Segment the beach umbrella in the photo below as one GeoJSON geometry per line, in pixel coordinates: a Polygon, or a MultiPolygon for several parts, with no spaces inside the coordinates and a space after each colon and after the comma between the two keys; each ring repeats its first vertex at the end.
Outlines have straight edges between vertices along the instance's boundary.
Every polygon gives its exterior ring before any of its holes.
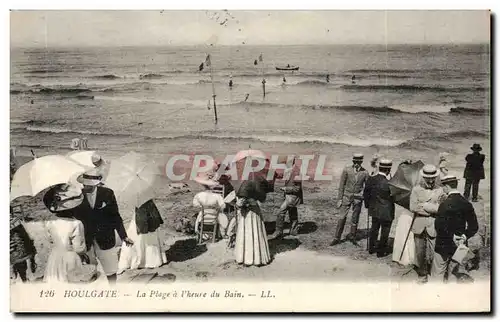
{"type": "Polygon", "coordinates": [[[413,162],[407,161],[402,163],[398,166],[397,170],[394,175],[389,182],[389,186],[391,191],[391,195],[393,196],[395,203],[409,210],[409,204],[411,191],[413,187],[417,185],[420,178],[419,172],[423,168],[424,164],[421,160],[413,162]]]}
{"type": "Polygon", "coordinates": [[[21,196],[34,196],[43,190],[57,184],[67,183],[74,179],[80,174],[88,170],[88,168],[65,156],[61,155],[49,155],[37,158],[21,166],[14,174],[11,185],[10,198],[11,201],[21,196]]]}
{"type": "Polygon", "coordinates": [[[75,151],[69,152],[66,156],[87,167],[91,168],[95,167],[94,163],[92,161],[92,156],[96,154],[96,151],[81,150],[77,150],[75,151]]]}
{"type": "Polygon", "coordinates": [[[254,150],[250,149],[248,150],[243,150],[238,152],[232,160],[232,163],[236,163],[240,161],[249,157],[252,157],[252,159],[262,159],[266,161],[267,157],[264,152],[263,152],[259,150],[254,150]]]}
{"type": "Polygon", "coordinates": [[[103,180],[104,184],[113,190],[117,198],[129,205],[138,207],[147,201],[154,198],[156,193],[155,191],[157,187],[165,178],[159,166],[148,157],[148,156],[134,152],[130,152],[125,155],[117,159],[110,162],[107,175],[103,180]]]}

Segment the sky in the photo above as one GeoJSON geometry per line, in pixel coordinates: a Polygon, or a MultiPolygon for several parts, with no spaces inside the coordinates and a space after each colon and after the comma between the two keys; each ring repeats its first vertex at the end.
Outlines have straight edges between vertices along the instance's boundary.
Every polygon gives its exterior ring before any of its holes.
{"type": "Polygon", "coordinates": [[[11,11],[11,47],[134,46],[198,45],[203,44],[226,45],[290,45],[313,44],[415,44],[488,43],[490,38],[490,11],[307,11],[254,11],[222,10],[158,11],[11,11]]]}

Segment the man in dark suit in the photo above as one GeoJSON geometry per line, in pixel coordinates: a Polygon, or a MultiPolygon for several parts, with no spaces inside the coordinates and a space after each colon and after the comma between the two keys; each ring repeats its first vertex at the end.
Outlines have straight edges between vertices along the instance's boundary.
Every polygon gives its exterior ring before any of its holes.
{"type": "Polygon", "coordinates": [[[461,280],[470,280],[470,277],[460,272],[461,268],[459,264],[451,259],[457,249],[458,245],[462,243],[466,244],[467,240],[476,234],[478,230],[478,224],[476,215],[472,204],[457,191],[458,179],[454,176],[450,175],[442,178],[441,182],[444,191],[448,197],[440,204],[435,221],[436,239],[435,250],[432,267],[432,278],[442,281],[447,280],[449,273],[454,274],[461,280]]]}
{"type": "Polygon", "coordinates": [[[377,257],[383,257],[387,255],[387,244],[392,222],[394,218],[395,208],[394,202],[391,196],[391,192],[389,186],[389,176],[392,165],[392,160],[382,159],[379,163],[379,170],[378,174],[369,177],[365,185],[363,194],[365,206],[368,210],[368,215],[372,217],[372,226],[370,230],[369,243],[369,254],[377,253],[377,257]],[[377,240],[380,231],[380,240],[377,247],[377,240]]]}
{"type": "Polygon", "coordinates": [[[285,170],[284,177],[286,181],[284,187],[279,188],[284,192],[285,199],[280,208],[277,215],[275,232],[268,239],[279,239],[283,237],[283,230],[285,217],[288,212],[290,220],[290,230],[289,234],[293,236],[297,236],[299,226],[297,205],[303,204],[303,195],[302,182],[299,177],[299,168],[295,165],[295,158],[291,161],[291,165],[285,170]]]}
{"type": "Polygon", "coordinates": [[[483,149],[479,144],[475,143],[471,148],[473,153],[466,155],[466,166],[464,172],[464,178],[466,179],[464,193],[464,198],[469,199],[471,189],[472,187],[472,202],[478,202],[478,196],[479,182],[481,179],[485,179],[484,167],[485,155],[479,152],[483,149]]]}
{"type": "Polygon", "coordinates": [[[84,226],[85,232],[85,237],[90,261],[95,264],[99,260],[110,283],[116,283],[116,274],[118,267],[118,254],[114,248],[116,243],[115,230],[121,239],[128,246],[133,245],[133,241],[128,238],[119,211],[116,199],[113,191],[101,185],[101,176],[98,170],[94,169],[78,177],[77,181],[83,184],[84,199],[77,212],[77,219],[81,220],[84,226]]]}

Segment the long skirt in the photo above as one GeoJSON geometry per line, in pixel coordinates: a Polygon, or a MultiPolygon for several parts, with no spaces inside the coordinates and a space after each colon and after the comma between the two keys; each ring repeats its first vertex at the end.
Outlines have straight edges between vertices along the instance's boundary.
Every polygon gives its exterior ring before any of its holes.
{"type": "Polygon", "coordinates": [[[83,265],[80,256],[75,252],[57,248],[52,250],[48,258],[43,280],[49,283],[83,283],[92,281],[97,275],[96,265],[83,265]]]}
{"type": "Polygon", "coordinates": [[[238,210],[237,217],[237,229],[235,247],[236,262],[240,264],[261,266],[259,265],[266,265],[271,261],[271,257],[264,223],[260,214],[260,210],[256,212],[249,210],[243,214],[241,210],[238,210]]]}
{"type": "Polygon", "coordinates": [[[413,213],[406,209],[401,208],[401,213],[398,218],[394,240],[393,252],[392,257],[393,261],[397,262],[402,265],[406,266],[415,264],[415,245],[414,236],[411,230],[411,226],[413,218],[413,213]],[[408,238],[404,246],[407,235],[408,238]]]}
{"type": "Polygon", "coordinates": [[[156,268],[161,266],[167,262],[167,258],[158,234],[158,230],[145,234],[138,234],[135,222],[136,221],[132,220],[127,231],[128,237],[132,239],[134,243],[132,246],[123,245],[121,249],[119,262],[118,265],[118,275],[128,269],[149,268],[156,268]]]}

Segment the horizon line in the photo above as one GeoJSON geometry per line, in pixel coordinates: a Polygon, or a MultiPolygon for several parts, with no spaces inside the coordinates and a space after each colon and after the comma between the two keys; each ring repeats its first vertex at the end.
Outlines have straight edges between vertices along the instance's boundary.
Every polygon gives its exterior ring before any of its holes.
{"type": "MultiPolygon", "coordinates": [[[[387,44],[383,43],[344,43],[326,44],[322,43],[300,44],[250,44],[222,45],[212,46],[215,47],[234,47],[257,46],[265,47],[280,46],[453,46],[476,45],[491,45],[491,41],[489,42],[465,42],[421,43],[391,43],[387,44]]],[[[30,49],[53,48],[128,48],[147,47],[151,48],[180,47],[211,47],[203,43],[197,44],[165,44],[161,45],[157,44],[143,45],[138,44],[134,45],[65,45],[43,46],[17,46],[10,45],[10,49],[30,49]]]]}

